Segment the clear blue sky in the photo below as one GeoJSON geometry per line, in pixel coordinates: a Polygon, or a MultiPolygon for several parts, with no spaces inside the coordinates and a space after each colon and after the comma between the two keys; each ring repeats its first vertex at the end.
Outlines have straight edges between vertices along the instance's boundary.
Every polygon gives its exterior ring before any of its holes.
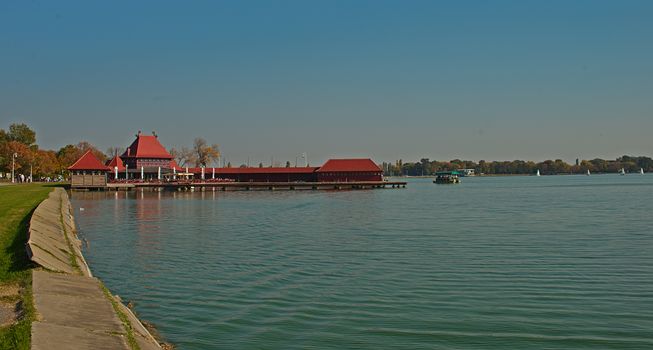
{"type": "Polygon", "coordinates": [[[190,145],[197,135],[220,145],[227,159],[236,164],[274,159],[294,161],[296,155],[307,152],[313,164],[330,157],[370,156],[377,161],[466,158],[471,160],[611,158],[624,154],[653,156],[653,1],[308,1],[0,1],[0,127],[5,128],[12,122],[26,122],[37,130],[38,144],[47,149],[87,139],[103,150],[110,146],[128,146],[137,130],[157,131],[166,147],[190,145]]]}

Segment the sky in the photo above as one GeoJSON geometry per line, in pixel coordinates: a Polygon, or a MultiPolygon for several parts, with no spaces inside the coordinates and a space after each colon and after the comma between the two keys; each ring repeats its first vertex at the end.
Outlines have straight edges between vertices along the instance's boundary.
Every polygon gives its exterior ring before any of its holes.
{"type": "Polygon", "coordinates": [[[224,158],[235,164],[293,160],[305,151],[312,165],[333,157],[372,157],[376,162],[420,159],[525,160],[615,158],[624,154],[653,156],[653,1],[584,0],[546,1],[337,1],[11,1],[0,1],[0,129],[12,123],[26,123],[36,130],[39,146],[54,149],[86,139],[101,149],[129,146],[138,130],[149,133],[155,130],[165,147],[191,146],[196,136],[220,145],[224,158]]]}

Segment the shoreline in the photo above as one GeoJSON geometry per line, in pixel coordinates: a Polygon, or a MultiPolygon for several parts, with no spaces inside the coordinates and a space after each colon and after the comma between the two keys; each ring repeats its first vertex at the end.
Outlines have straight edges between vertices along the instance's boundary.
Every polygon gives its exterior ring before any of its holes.
{"type": "Polygon", "coordinates": [[[34,308],[39,316],[32,324],[32,349],[69,348],[78,348],[79,344],[84,344],[99,348],[114,348],[150,350],[163,349],[173,349],[172,345],[154,337],[131,309],[126,306],[118,295],[113,295],[100,279],[94,277],[81,251],[82,243],[78,238],[72,206],[67,192],[62,188],[55,188],[35,209],[30,219],[26,248],[29,259],[42,268],[34,269],[32,275],[34,308]]]}

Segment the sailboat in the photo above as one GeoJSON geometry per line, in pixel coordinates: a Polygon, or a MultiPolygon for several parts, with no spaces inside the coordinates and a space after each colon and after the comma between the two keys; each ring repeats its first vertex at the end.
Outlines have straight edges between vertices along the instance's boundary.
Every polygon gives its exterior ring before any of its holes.
{"type": "Polygon", "coordinates": [[[640,168],[640,173],[639,171],[640,175],[642,175],[644,174],[644,172],[643,168],[640,168]]]}
{"type": "Polygon", "coordinates": [[[539,168],[536,173],[536,176],[540,176],[540,173],[539,168]]]}
{"type": "Polygon", "coordinates": [[[619,172],[620,175],[626,175],[625,170],[624,168],[621,168],[619,172]]]}
{"type": "Polygon", "coordinates": [[[590,171],[588,168],[586,175],[588,176],[592,175],[590,173],[590,171]]]}

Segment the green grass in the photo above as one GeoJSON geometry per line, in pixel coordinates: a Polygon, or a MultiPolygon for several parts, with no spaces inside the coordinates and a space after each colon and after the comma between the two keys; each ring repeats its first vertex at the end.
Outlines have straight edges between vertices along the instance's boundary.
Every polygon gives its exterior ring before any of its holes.
{"type": "Polygon", "coordinates": [[[13,325],[0,329],[0,349],[30,349],[31,324],[35,315],[32,297],[31,280],[31,270],[33,266],[27,256],[25,246],[27,239],[27,229],[31,215],[40,202],[45,199],[53,188],[51,185],[33,184],[21,185],[0,186],[0,285],[16,284],[20,285],[22,290],[19,300],[22,305],[23,315],[20,321],[13,325]]]}
{"type": "Polygon", "coordinates": [[[135,338],[133,328],[130,321],[128,317],[122,310],[115,298],[112,295],[106,286],[100,281],[100,286],[104,293],[106,298],[110,301],[115,311],[122,323],[126,331],[127,339],[129,345],[132,350],[140,350],[140,347],[137,342],[135,338]]]}

